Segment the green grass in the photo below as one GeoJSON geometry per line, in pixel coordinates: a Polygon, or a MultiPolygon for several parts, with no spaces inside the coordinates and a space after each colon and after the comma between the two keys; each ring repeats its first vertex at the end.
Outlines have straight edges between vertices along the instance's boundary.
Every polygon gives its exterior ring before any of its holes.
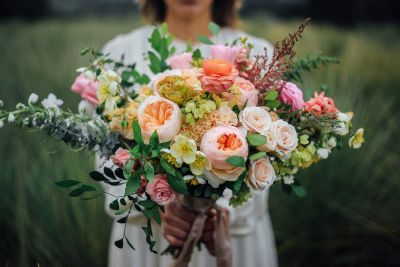
{"type": "MultiPolygon", "coordinates": [[[[398,117],[400,101],[400,70],[399,28],[394,26],[368,27],[349,30],[323,25],[311,25],[297,49],[299,57],[320,52],[341,58],[341,65],[323,68],[312,75],[307,75],[302,87],[308,95],[322,83],[326,83],[330,89],[328,94],[335,98],[337,106],[344,111],[352,109],[356,115],[354,122],[356,127],[362,126],[366,128],[367,145],[356,152],[346,148],[337,152],[328,160],[300,173],[300,180],[307,187],[308,195],[305,199],[284,195],[277,186],[272,189],[270,196],[270,209],[278,245],[279,260],[282,266],[394,266],[400,264],[400,218],[399,213],[400,193],[399,157],[400,147],[400,121],[398,117]]],[[[88,153],[75,153],[59,143],[48,141],[43,134],[9,127],[0,129],[0,265],[17,266],[85,266],[105,266],[111,220],[103,213],[103,200],[83,201],[69,198],[65,192],[54,186],[53,182],[62,179],[87,179],[87,173],[93,167],[93,157],[88,153]]],[[[32,90],[44,98],[51,90],[64,100],[66,106],[75,110],[79,98],[68,90],[75,75],[74,69],[86,62],[79,55],[79,50],[88,45],[99,48],[108,40],[117,34],[129,31],[139,24],[128,18],[89,18],[73,20],[53,20],[34,23],[10,22],[0,24],[0,97],[9,109],[19,102],[25,102],[32,90]]],[[[278,22],[258,16],[244,22],[243,27],[246,31],[266,38],[274,42],[297,27],[298,21],[278,22]]]]}

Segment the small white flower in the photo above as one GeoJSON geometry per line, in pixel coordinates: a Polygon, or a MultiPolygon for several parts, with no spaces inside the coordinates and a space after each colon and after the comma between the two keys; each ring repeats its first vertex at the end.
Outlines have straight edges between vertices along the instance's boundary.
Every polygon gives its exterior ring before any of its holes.
{"type": "Polygon", "coordinates": [[[226,181],[224,180],[223,180],[214,175],[212,172],[208,171],[204,171],[204,175],[208,182],[213,188],[217,188],[222,184],[226,181]]]}
{"type": "Polygon", "coordinates": [[[39,98],[37,94],[33,93],[29,96],[28,103],[33,104],[37,102],[39,98]]]}
{"type": "Polygon", "coordinates": [[[185,175],[183,178],[183,180],[190,184],[194,186],[201,184],[201,185],[206,183],[206,180],[200,177],[195,176],[191,175],[185,175]]]}
{"type": "Polygon", "coordinates": [[[1,129],[4,125],[4,124],[3,120],[0,120],[0,127],[1,129]]]}
{"type": "Polygon", "coordinates": [[[317,153],[319,157],[319,158],[323,159],[327,159],[330,153],[330,150],[326,148],[319,148],[317,151],[317,153]]]}
{"type": "Polygon", "coordinates": [[[222,195],[222,198],[227,199],[225,200],[230,201],[231,197],[232,199],[233,194],[232,190],[228,188],[225,188],[222,195]]]}
{"type": "Polygon", "coordinates": [[[342,136],[347,135],[349,132],[349,124],[347,124],[344,122],[340,122],[334,127],[333,131],[334,133],[342,136]]]}
{"type": "Polygon", "coordinates": [[[16,105],[16,109],[21,110],[19,109],[23,109],[27,106],[23,105],[25,104],[19,103],[16,105]]]}
{"type": "Polygon", "coordinates": [[[285,184],[289,185],[294,183],[294,176],[292,175],[287,175],[282,177],[283,179],[284,184],[285,184]]]}
{"type": "Polygon", "coordinates": [[[336,139],[335,137],[331,137],[327,142],[327,144],[326,142],[328,148],[331,149],[335,147],[336,147],[337,143],[336,139]]]}
{"type": "Polygon", "coordinates": [[[15,121],[15,115],[12,113],[10,113],[8,117],[8,122],[11,123],[15,121]]]}
{"type": "Polygon", "coordinates": [[[54,109],[58,110],[59,106],[60,106],[64,103],[63,102],[61,99],[57,99],[57,97],[52,93],[50,93],[47,98],[42,101],[41,103],[45,109],[54,109]]]}
{"type": "Polygon", "coordinates": [[[78,108],[80,114],[84,115],[85,114],[91,116],[93,115],[95,111],[95,107],[89,102],[85,100],[81,100],[83,101],[80,101],[78,108]]]}
{"type": "Polygon", "coordinates": [[[111,81],[113,82],[110,82],[108,90],[111,95],[114,96],[118,94],[119,90],[119,86],[117,82],[115,81],[111,81]]]}

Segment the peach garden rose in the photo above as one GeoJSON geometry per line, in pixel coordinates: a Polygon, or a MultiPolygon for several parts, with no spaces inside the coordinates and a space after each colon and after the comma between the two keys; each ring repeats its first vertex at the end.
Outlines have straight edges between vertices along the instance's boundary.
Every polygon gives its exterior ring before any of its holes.
{"type": "Polygon", "coordinates": [[[161,143],[167,142],[173,140],[175,136],[179,133],[182,123],[182,114],[180,109],[177,104],[167,99],[161,97],[155,96],[150,96],[139,106],[138,113],[138,122],[141,128],[144,141],[147,143],[154,131],[157,131],[159,139],[161,143]]]}
{"type": "Polygon", "coordinates": [[[225,161],[232,156],[240,156],[246,160],[248,155],[248,145],[246,139],[238,128],[231,126],[218,126],[213,128],[212,128],[205,133],[201,141],[200,149],[206,156],[211,163],[212,166],[211,173],[220,179],[226,181],[232,181],[236,180],[243,170],[244,168],[233,166],[225,161]]]}
{"type": "Polygon", "coordinates": [[[239,120],[246,129],[251,133],[257,133],[262,134],[267,132],[270,128],[272,123],[271,118],[268,112],[264,109],[260,107],[247,107],[241,111],[239,115],[239,120]]]}
{"type": "Polygon", "coordinates": [[[279,156],[284,157],[288,156],[297,146],[298,144],[298,136],[296,131],[294,127],[285,121],[281,120],[276,120],[278,121],[273,122],[271,126],[271,130],[272,134],[276,137],[276,146],[275,150],[278,154],[279,156]]]}

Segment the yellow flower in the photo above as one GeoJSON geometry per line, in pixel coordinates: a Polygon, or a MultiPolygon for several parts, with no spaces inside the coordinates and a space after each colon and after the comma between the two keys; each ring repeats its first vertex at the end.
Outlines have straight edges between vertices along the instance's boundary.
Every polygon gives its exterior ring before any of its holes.
{"type": "Polygon", "coordinates": [[[356,131],[356,132],[349,140],[349,146],[355,149],[359,149],[364,142],[365,142],[364,137],[364,130],[365,129],[361,128],[356,131]]]}
{"type": "Polygon", "coordinates": [[[183,135],[179,135],[175,137],[174,142],[171,146],[170,151],[171,149],[171,154],[176,160],[179,163],[185,162],[187,164],[191,164],[196,161],[196,156],[197,146],[195,141],[186,137],[183,135]]]}
{"type": "Polygon", "coordinates": [[[116,108],[116,103],[119,98],[118,96],[121,90],[120,86],[121,78],[117,73],[111,70],[103,71],[98,78],[99,84],[99,88],[97,92],[97,96],[100,103],[105,103],[105,114],[112,112],[112,110],[116,108]]]}
{"type": "Polygon", "coordinates": [[[190,163],[190,168],[191,172],[195,175],[199,175],[203,174],[204,170],[211,170],[211,164],[203,152],[197,151],[195,160],[191,165],[190,163]]]}
{"type": "Polygon", "coordinates": [[[205,184],[206,182],[206,180],[202,178],[191,175],[185,175],[183,178],[185,182],[190,184],[191,185],[195,186],[201,184],[205,184]]]}
{"type": "Polygon", "coordinates": [[[176,160],[171,154],[171,151],[168,149],[162,149],[160,154],[161,158],[162,158],[168,162],[170,164],[176,168],[180,168],[182,164],[179,164],[176,160]]]}

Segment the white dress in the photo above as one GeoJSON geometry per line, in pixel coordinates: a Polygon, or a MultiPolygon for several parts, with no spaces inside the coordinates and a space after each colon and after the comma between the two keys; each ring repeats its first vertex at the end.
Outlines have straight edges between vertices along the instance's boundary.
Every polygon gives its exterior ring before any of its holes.
{"type": "MultiPolygon", "coordinates": [[[[232,238],[233,256],[233,267],[273,267],[277,266],[277,257],[275,243],[268,210],[268,190],[260,195],[254,197],[245,205],[235,209],[229,207],[230,213],[230,230],[232,238]]],[[[145,218],[139,212],[131,214],[126,230],[127,235],[137,251],[132,251],[126,243],[122,249],[115,247],[114,242],[122,237],[124,225],[114,222],[112,228],[109,252],[108,266],[113,267],[161,267],[168,266],[171,260],[170,256],[161,256],[151,253],[145,240],[145,234],[141,228],[145,223],[145,218]]],[[[126,34],[118,36],[107,43],[102,51],[109,54],[114,60],[120,60],[123,54],[125,63],[136,63],[137,71],[148,74],[151,78],[151,73],[143,56],[150,47],[147,40],[155,26],[145,26],[126,34]]],[[[228,28],[222,28],[218,38],[212,37],[213,41],[221,44],[230,43],[237,37],[247,36],[250,43],[254,44],[253,54],[261,54],[266,46],[271,54],[273,49],[271,44],[262,39],[251,36],[239,31],[228,28]]],[[[196,248],[189,267],[210,267],[215,266],[215,258],[211,256],[204,245],[200,253],[196,248]]],[[[156,251],[162,251],[167,247],[168,243],[162,236],[160,227],[153,224],[154,238],[157,242],[156,251]]],[[[114,195],[123,196],[123,186],[114,186],[104,185],[106,191],[114,195]]],[[[186,44],[179,40],[175,40],[173,45],[177,48],[177,53],[183,52],[186,48],[186,44]]],[[[115,218],[114,211],[109,209],[109,204],[114,198],[106,195],[105,208],[109,215],[115,218]]],[[[197,43],[194,48],[200,48],[204,57],[210,54],[209,46],[197,43]]],[[[97,166],[102,165],[98,159],[97,166]]]]}

